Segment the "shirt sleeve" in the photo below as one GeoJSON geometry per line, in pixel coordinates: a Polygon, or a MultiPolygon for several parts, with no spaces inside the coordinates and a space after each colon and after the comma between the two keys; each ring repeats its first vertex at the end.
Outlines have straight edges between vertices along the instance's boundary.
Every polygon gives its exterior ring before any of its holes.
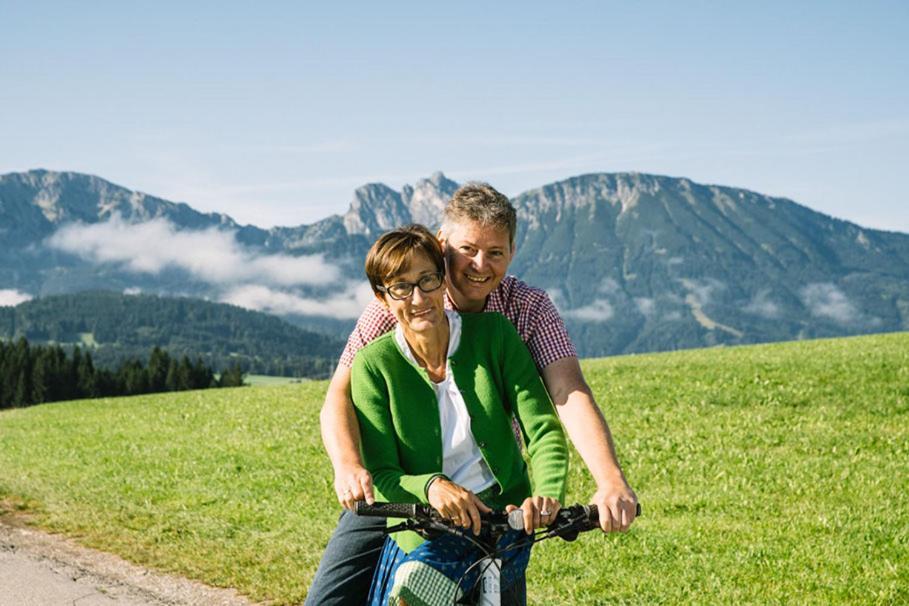
{"type": "Polygon", "coordinates": [[[527,348],[510,322],[501,316],[500,329],[504,355],[502,361],[503,374],[507,385],[506,395],[523,434],[530,460],[534,494],[553,497],[564,503],[568,465],[568,452],[566,438],[557,414],[527,348]]]}
{"type": "Polygon", "coordinates": [[[367,306],[359,318],[355,327],[349,337],[338,363],[348,368],[352,368],[356,353],[366,345],[395,327],[396,321],[392,313],[377,300],[373,300],[367,306]]]}
{"type": "Polygon", "coordinates": [[[529,305],[530,313],[525,343],[540,373],[546,367],[557,360],[568,357],[577,357],[577,352],[568,334],[562,319],[548,295],[543,290],[533,289],[534,294],[529,305]]]}

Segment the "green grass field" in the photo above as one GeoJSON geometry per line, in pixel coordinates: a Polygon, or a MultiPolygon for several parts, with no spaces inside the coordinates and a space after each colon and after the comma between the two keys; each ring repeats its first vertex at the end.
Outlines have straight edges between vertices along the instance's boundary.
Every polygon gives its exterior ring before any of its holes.
{"type": "MultiPolygon", "coordinates": [[[[565,604],[761,604],[909,604],[909,333],[856,338],[625,357],[585,362],[585,371],[615,433],[620,457],[646,512],[626,535],[585,534],[576,543],[548,542],[536,547],[529,575],[529,602],[565,604]]],[[[331,488],[331,472],[318,435],[318,413],[326,383],[310,382],[296,385],[240,388],[46,405],[0,413],[0,495],[32,512],[34,523],[143,564],[225,586],[233,586],[253,598],[287,605],[301,602],[338,513],[331,488]]],[[[593,489],[577,456],[572,457],[570,501],[585,499],[593,489]]]]}

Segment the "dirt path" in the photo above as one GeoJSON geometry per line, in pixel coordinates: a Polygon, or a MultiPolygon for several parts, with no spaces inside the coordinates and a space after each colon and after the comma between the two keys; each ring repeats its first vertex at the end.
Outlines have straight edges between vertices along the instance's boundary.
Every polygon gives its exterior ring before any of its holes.
{"type": "Polygon", "coordinates": [[[0,606],[253,606],[251,602],[233,590],[214,588],[183,578],[151,571],[130,563],[116,556],[80,546],[69,539],[30,528],[15,516],[0,515],[0,606]]]}

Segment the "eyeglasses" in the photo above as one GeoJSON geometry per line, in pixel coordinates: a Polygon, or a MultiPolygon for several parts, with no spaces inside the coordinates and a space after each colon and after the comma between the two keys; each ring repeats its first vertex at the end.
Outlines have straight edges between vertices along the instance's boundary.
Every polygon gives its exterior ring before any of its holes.
{"type": "Polygon", "coordinates": [[[426,293],[434,291],[441,287],[443,280],[443,273],[440,272],[423,275],[416,283],[406,282],[399,282],[387,286],[379,285],[376,286],[377,290],[387,294],[394,300],[402,300],[411,296],[415,287],[419,287],[422,292],[426,293]]]}

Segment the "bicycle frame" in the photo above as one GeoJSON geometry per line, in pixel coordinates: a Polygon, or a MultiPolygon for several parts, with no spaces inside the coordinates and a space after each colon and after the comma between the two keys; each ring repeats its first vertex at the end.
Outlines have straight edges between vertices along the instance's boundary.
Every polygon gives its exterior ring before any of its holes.
{"type": "MultiPolygon", "coordinates": [[[[415,531],[425,538],[430,539],[445,533],[464,538],[480,548],[485,555],[473,563],[462,576],[461,580],[476,566],[486,560],[490,560],[474,584],[479,586],[478,601],[474,603],[480,606],[501,606],[500,584],[501,556],[505,550],[496,550],[497,540],[509,530],[524,530],[522,510],[516,510],[509,513],[501,511],[481,514],[481,537],[474,537],[471,532],[444,518],[430,506],[419,504],[391,503],[377,503],[370,505],[363,501],[357,501],[354,512],[363,516],[404,519],[401,523],[386,529],[386,534],[407,530],[415,531]]],[[[598,528],[598,511],[596,506],[577,504],[559,509],[554,521],[545,528],[529,536],[529,540],[533,543],[552,538],[559,537],[567,541],[574,541],[580,533],[598,528]]],[[[466,590],[465,596],[474,593],[475,587],[466,590]]],[[[640,504],[637,504],[637,516],[641,514],[640,504]]],[[[459,593],[461,582],[459,581],[455,593],[459,593]]]]}

